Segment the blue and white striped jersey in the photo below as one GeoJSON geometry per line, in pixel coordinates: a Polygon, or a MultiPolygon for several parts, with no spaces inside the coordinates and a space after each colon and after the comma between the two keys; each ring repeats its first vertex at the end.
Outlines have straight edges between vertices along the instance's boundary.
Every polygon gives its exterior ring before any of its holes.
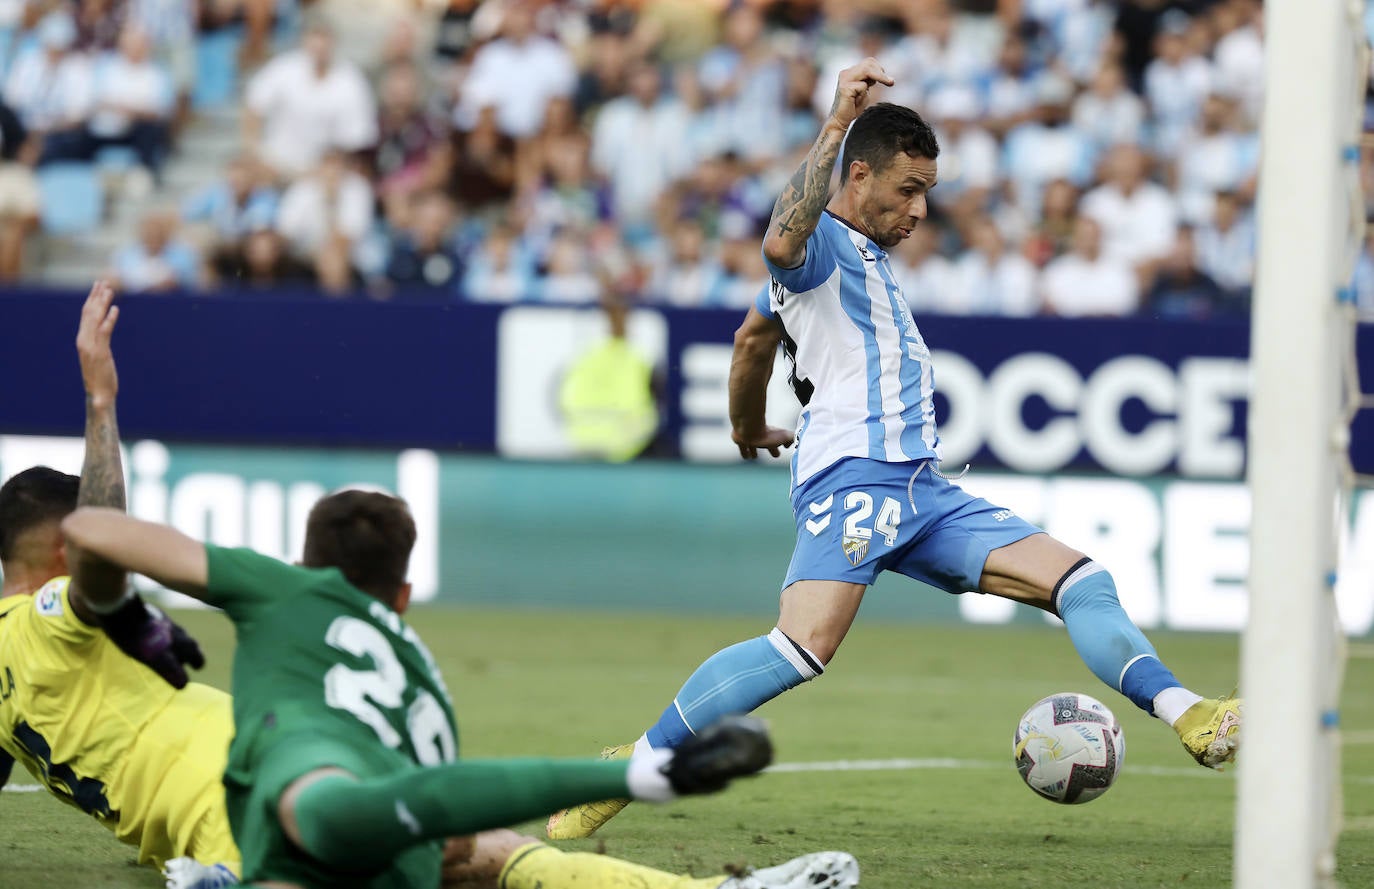
{"type": "Polygon", "coordinates": [[[758,295],[757,308],[765,316],[779,320],[785,330],[784,349],[792,365],[790,381],[803,406],[792,464],[792,483],[794,487],[843,457],[858,456],[892,463],[939,457],[933,402],[934,383],[929,353],[894,276],[885,250],[827,210],[807,242],[805,262],[795,270],[768,264],[773,280],[767,291],[758,295]]]}

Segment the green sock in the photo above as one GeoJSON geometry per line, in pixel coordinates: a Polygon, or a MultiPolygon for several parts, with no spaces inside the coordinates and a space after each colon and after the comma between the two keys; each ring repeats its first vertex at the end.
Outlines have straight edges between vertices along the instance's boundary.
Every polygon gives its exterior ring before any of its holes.
{"type": "Polygon", "coordinates": [[[403,850],[427,840],[459,836],[510,825],[580,803],[628,796],[627,761],[523,759],[465,761],[362,780],[340,775],[322,778],[303,790],[295,803],[295,815],[305,850],[319,860],[334,867],[370,870],[386,866],[403,850]]]}

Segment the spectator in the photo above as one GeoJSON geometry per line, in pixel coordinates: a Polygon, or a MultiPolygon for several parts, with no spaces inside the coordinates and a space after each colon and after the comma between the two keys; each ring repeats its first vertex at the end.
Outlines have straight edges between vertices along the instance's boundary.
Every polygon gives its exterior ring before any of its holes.
{"type": "Polygon", "coordinates": [[[1211,66],[1204,57],[1191,53],[1186,37],[1189,26],[1188,15],[1178,10],[1172,10],[1164,16],[1156,45],[1156,57],[1145,69],[1145,94],[1154,118],[1153,143],[1156,151],[1168,158],[1176,156],[1182,139],[1195,123],[1205,98],[1212,89],[1213,77],[1211,66]]]}
{"type": "Polygon", "coordinates": [[[244,119],[245,141],[277,174],[290,179],[314,169],[329,149],[357,152],[377,143],[377,113],[369,85],[357,65],[336,57],[332,31],[317,23],[305,32],[300,48],[273,58],[247,84],[244,119]]]}
{"type": "Polygon", "coordinates": [[[526,241],[535,255],[542,255],[558,231],[566,229],[589,233],[610,217],[607,197],[590,176],[587,143],[570,142],[564,150],[550,155],[546,161],[546,176],[522,204],[523,228],[526,241]]]}
{"type": "Polygon", "coordinates": [[[1200,224],[1210,216],[1217,191],[1236,191],[1246,197],[1254,196],[1259,158],[1259,140],[1256,133],[1237,133],[1232,125],[1237,113],[1235,101],[1214,93],[1204,103],[1198,130],[1183,139],[1177,165],[1177,191],[1183,216],[1190,221],[1200,224]]]}
{"type": "Polygon", "coordinates": [[[939,188],[931,193],[931,201],[941,208],[950,211],[958,219],[963,219],[984,209],[998,181],[998,146],[992,136],[977,124],[977,98],[971,89],[948,87],[934,92],[926,109],[937,130],[943,164],[939,188]]]}
{"type": "Polygon", "coordinates": [[[1036,288],[1037,270],[1027,259],[1019,254],[1007,251],[1001,234],[990,218],[980,216],[970,223],[968,237],[970,248],[961,255],[955,264],[948,286],[938,304],[941,311],[948,314],[998,316],[1029,316],[1037,313],[1039,300],[1036,288]]]}
{"type": "Polygon", "coordinates": [[[289,255],[285,242],[278,233],[270,229],[259,229],[249,233],[237,244],[216,254],[211,263],[211,273],[220,286],[228,290],[267,291],[285,286],[300,285],[314,281],[313,269],[289,255]]]}
{"type": "Polygon", "coordinates": [[[1188,226],[1180,226],[1174,244],[1163,260],[1153,285],[1144,299],[1149,311],[1158,318],[1201,319],[1212,315],[1220,308],[1223,294],[1221,287],[1209,276],[1197,268],[1192,231],[1188,226]]]}
{"type": "Polygon", "coordinates": [[[471,130],[453,132],[450,144],[442,152],[443,163],[448,167],[447,192],[461,204],[477,214],[503,213],[514,196],[516,173],[515,157],[517,149],[515,141],[501,132],[497,124],[497,107],[490,104],[480,110],[476,123],[471,130]]]}
{"type": "Polygon", "coordinates": [[[743,310],[748,309],[763,287],[768,283],[770,277],[759,248],[760,234],[750,226],[732,225],[727,236],[720,244],[720,273],[703,301],[706,305],[743,310]]]}
{"type": "Polygon", "coordinates": [[[284,237],[293,256],[314,266],[321,286],[330,293],[342,293],[354,283],[351,273],[351,254],[353,246],[367,233],[372,223],[374,208],[372,191],[366,179],[350,169],[343,153],[337,150],[328,150],[314,173],[293,183],[283,194],[277,222],[277,231],[284,237]]]}
{"type": "Polygon", "coordinates": [[[1081,212],[1097,221],[1102,230],[1103,252],[1137,269],[1142,281],[1147,281],[1153,263],[1164,256],[1174,242],[1177,214],[1173,198],[1166,189],[1146,179],[1148,157],[1135,145],[1119,145],[1110,152],[1103,163],[1105,183],[1084,196],[1081,212]]]}
{"type": "Polygon", "coordinates": [[[462,131],[474,129],[482,109],[494,106],[497,110],[496,124],[501,133],[518,141],[534,136],[543,124],[547,102],[554,96],[571,96],[575,91],[577,72],[570,55],[557,41],[536,33],[535,4],[530,0],[515,0],[505,10],[500,37],[477,50],[455,113],[455,124],[462,131]]]}
{"type": "Polygon", "coordinates": [[[530,263],[520,248],[517,232],[509,226],[502,224],[493,228],[486,238],[470,256],[461,287],[462,296],[471,301],[507,303],[530,299],[535,296],[535,280],[530,263]]]}
{"type": "Polygon", "coordinates": [[[0,282],[9,283],[19,280],[22,272],[25,250],[31,236],[37,230],[41,205],[41,198],[33,168],[37,161],[40,146],[38,140],[29,137],[17,115],[5,105],[0,104],[0,282]]]}
{"type": "Polygon", "coordinates": [[[722,27],[722,42],[703,56],[698,67],[701,83],[719,118],[723,147],[754,163],[763,163],[777,158],[782,153],[783,111],[787,88],[787,67],[765,38],[762,13],[755,5],[737,3],[727,10],[722,27]]]}
{"type": "Polygon", "coordinates": [[[424,82],[414,64],[408,61],[398,61],[391,64],[382,75],[379,94],[378,142],[372,152],[372,167],[379,195],[385,200],[395,197],[406,201],[413,193],[441,186],[446,175],[444,145],[447,135],[442,123],[429,114],[425,104],[424,82]]]}
{"type": "Polygon", "coordinates": [[[1068,180],[1058,179],[1049,183],[1045,189],[1041,215],[1023,244],[1023,253],[1038,267],[1042,267],[1052,259],[1069,249],[1078,215],[1079,192],[1068,180]]]}
{"type": "Polygon", "coordinates": [[[1099,151],[1104,151],[1119,143],[1140,143],[1145,131],[1146,110],[1143,102],[1127,88],[1123,69],[1115,61],[1103,64],[1094,77],[1091,89],[1081,94],[1074,102],[1072,116],[1073,126],[1090,137],[1099,151]]]}
{"type": "Polygon", "coordinates": [[[1261,4],[1252,0],[1229,0],[1218,4],[1218,8],[1228,8],[1234,19],[1221,12],[1222,21],[1235,21],[1236,27],[1222,31],[1214,49],[1216,90],[1238,101],[1241,112],[1249,124],[1257,124],[1262,104],[1264,83],[1263,42],[1264,11],[1261,4]]]}
{"type": "Polygon", "coordinates": [[[144,216],[140,223],[138,239],[116,250],[111,259],[112,268],[108,276],[116,290],[128,293],[159,292],[177,289],[190,290],[200,284],[199,257],[189,244],[177,237],[178,216],[171,210],[157,209],[144,216]]]}
{"type": "Polygon", "coordinates": [[[573,231],[565,231],[558,234],[550,245],[545,261],[544,273],[539,283],[539,296],[543,301],[557,303],[590,303],[598,301],[601,295],[601,285],[593,270],[589,257],[590,252],[587,239],[582,235],[573,231]]]}
{"type": "Polygon", "coordinates": [[[1235,193],[1222,191],[1215,196],[1211,220],[1198,229],[1194,236],[1199,268],[1222,287],[1229,299],[1236,300],[1246,298],[1253,284],[1256,252],[1256,233],[1253,214],[1235,193]]]}
{"type": "MultiPolygon", "coordinates": [[[[1108,0],[1033,0],[1026,11],[1048,28],[1055,60],[1077,83],[1087,83],[1101,67],[1108,47],[1112,42],[1113,25],[1115,14],[1114,4],[1108,0]],[[1042,4],[1048,8],[1038,17],[1031,9],[1042,4]]],[[[1128,84],[1134,89],[1138,87],[1140,79],[1126,71],[1128,84]]]]}
{"type": "Polygon", "coordinates": [[[1022,33],[1014,30],[1006,34],[999,52],[996,71],[987,86],[983,126],[1001,138],[1016,127],[1030,120],[1037,104],[1036,88],[1026,40],[1022,33]]]}
{"type": "Polygon", "coordinates": [[[564,155],[573,154],[585,160],[590,148],[590,137],[578,119],[572,99],[560,96],[549,100],[543,127],[536,136],[522,144],[517,161],[519,168],[516,175],[517,194],[523,196],[540,187],[564,155]]]}
{"type": "Polygon", "coordinates": [[[170,75],[151,59],[151,46],[148,36],[138,26],[128,26],[119,36],[118,53],[98,64],[96,72],[95,108],[88,124],[90,154],[108,146],[128,146],[134,150],[142,167],[157,178],[170,145],[170,125],[176,102],[170,75]]]}
{"type": "Polygon", "coordinates": [[[892,252],[893,273],[911,309],[918,313],[942,313],[953,284],[954,267],[940,252],[941,229],[934,221],[925,221],[915,227],[910,236],[895,247],[892,252]]]}
{"type": "Polygon", "coordinates": [[[630,228],[650,224],[655,202],[673,181],[689,172],[692,159],[687,153],[687,120],[685,108],[677,101],[663,96],[661,78],[657,68],[646,61],[633,63],[627,75],[629,93],[608,103],[597,118],[592,137],[592,165],[610,183],[612,207],[621,224],[630,228]]]}
{"type": "Polygon", "coordinates": [[[430,296],[447,300],[456,298],[464,270],[455,239],[456,216],[452,201],[440,191],[429,191],[416,196],[409,229],[395,235],[386,265],[386,278],[403,294],[430,296]]]}
{"type": "Polygon", "coordinates": [[[197,4],[180,0],[130,0],[128,24],[142,30],[151,41],[153,61],[170,76],[175,100],[175,111],[173,117],[173,132],[184,123],[191,110],[191,94],[196,77],[197,28],[197,4]]]}
{"type": "Polygon", "coordinates": [[[705,305],[708,297],[720,286],[723,271],[708,249],[706,236],[699,221],[693,218],[683,218],[676,222],[668,234],[666,248],[653,264],[648,289],[649,296],[653,301],[684,307],[705,305]]]}
{"type": "Polygon", "coordinates": [[[182,218],[188,222],[204,224],[210,228],[211,253],[217,253],[222,250],[237,252],[238,243],[251,232],[274,228],[280,195],[270,184],[270,175],[249,155],[238,155],[226,164],[223,178],[191,194],[182,205],[182,218]]]}
{"type": "Polygon", "coordinates": [[[1101,229],[1096,221],[1084,214],[1076,222],[1071,252],[1054,260],[1047,265],[1041,278],[1041,289],[1046,313],[1067,317],[1100,316],[1127,316],[1138,309],[1139,289],[1137,278],[1126,263],[1107,255],[1101,249],[1101,229]]]}
{"type": "Polygon", "coordinates": [[[73,20],[64,12],[54,12],[43,18],[36,28],[37,43],[19,53],[7,76],[4,92],[4,103],[14,110],[29,133],[42,141],[42,154],[39,163],[80,156],[85,152],[86,140],[84,125],[91,111],[94,85],[89,60],[82,54],[74,51],[76,29],[73,20]]]}
{"type": "Polygon", "coordinates": [[[1048,74],[1040,79],[1037,86],[1038,106],[1036,120],[1018,127],[1008,135],[1004,152],[1004,167],[1017,204],[1023,213],[1033,218],[1039,212],[1042,188],[1053,179],[1065,179],[1081,189],[1092,179],[1095,152],[1092,142],[1084,133],[1069,125],[1070,104],[1073,98],[1073,84],[1058,75],[1048,74]]]}

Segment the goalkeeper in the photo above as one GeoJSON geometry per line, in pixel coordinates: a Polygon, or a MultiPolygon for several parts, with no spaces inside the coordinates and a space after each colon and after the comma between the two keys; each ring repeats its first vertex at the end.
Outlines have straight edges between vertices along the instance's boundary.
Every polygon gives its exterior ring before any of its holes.
{"type": "Polygon", "coordinates": [[[80,479],[40,466],[17,474],[0,489],[0,781],[3,786],[17,760],[60,799],[92,815],[125,842],[137,846],[139,861],[161,866],[169,859],[187,855],[212,865],[222,879],[232,879],[239,857],[229,832],[220,777],[226,762],[226,739],[232,732],[230,699],[223,692],[187,681],[182,663],[201,664],[196,644],[162,615],[134,596],[109,609],[96,604],[117,597],[125,587],[124,573],[90,561],[63,546],[59,522],[80,505],[124,508],[125,497],[115,410],[117,375],[110,344],[118,313],[112,289],[102,282],[92,288],[83,307],[76,341],[86,396],[86,450],[80,479]],[[128,655],[144,660],[161,678],[128,655]]]}

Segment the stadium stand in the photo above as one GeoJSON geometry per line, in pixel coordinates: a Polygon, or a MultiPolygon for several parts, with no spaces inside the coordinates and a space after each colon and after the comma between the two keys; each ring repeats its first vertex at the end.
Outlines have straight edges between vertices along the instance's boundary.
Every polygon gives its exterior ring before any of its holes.
{"type": "MultiPolygon", "coordinates": [[[[253,288],[271,287],[271,267],[334,296],[587,303],[607,296],[677,305],[746,305],[765,274],[748,247],[758,241],[777,193],[812,140],[838,68],[875,54],[898,82],[880,98],[912,105],[936,122],[944,148],[926,232],[900,245],[894,258],[917,313],[1153,315],[1187,318],[1246,312],[1254,259],[1254,205],[1264,12],[1259,0],[732,0],[428,0],[281,0],[268,23],[260,0],[202,3],[194,19],[168,14],[166,0],[9,0],[0,3],[2,97],[44,147],[40,168],[43,230],[26,247],[25,279],[73,286],[106,269],[152,207],[187,206],[181,238],[205,266],[196,286],[228,290],[253,265],[253,288]],[[128,45],[134,31],[177,93],[170,154],[156,183],[128,148],[83,155],[112,109],[88,80],[128,45]],[[252,188],[223,191],[211,211],[203,203],[238,156],[263,166],[252,188]],[[235,228],[220,223],[235,212],[252,217],[235,228]],[[1101,299],[1074,298],[1106,281],[1101,299]]],[[[1374,310],[1374,273],[1359,280],[1362,303],[1374,310]]],[[[1364,173],[1374,177],[1374,152],[1365,151],[1364,173]]]]}

